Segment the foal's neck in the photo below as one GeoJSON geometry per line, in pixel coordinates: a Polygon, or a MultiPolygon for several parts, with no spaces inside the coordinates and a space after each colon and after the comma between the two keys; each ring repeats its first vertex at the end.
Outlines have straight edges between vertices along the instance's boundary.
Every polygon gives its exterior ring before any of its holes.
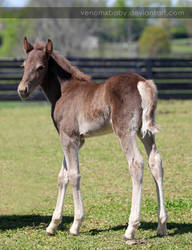
{"type": "Polygon", "coordinates": [[[71,78],[71,74],[70,74],[61,68],[52,57],[51,59],[50,57],[48,65],[48,70],[43,83],[41,86],[45,94],[52,105],[54,107],[57,101],[61,96],[61,84],[67,80],[71,78]]]}
{"type": "Polygon", "coordinates": [[[71,75],[67,72],[62,69],[51,57],[49,60],[47,73],[43,82],[41,85],[41,87],[43,90],[48,99],[51,104],[51,116],[53,120],[53,122],[58,132],[59,133],[57,125],[54,118],[54,112],[56,103],[59,99],[61,96],[61,84],[65,82],[67,80],[71,78],[71,75]]]}

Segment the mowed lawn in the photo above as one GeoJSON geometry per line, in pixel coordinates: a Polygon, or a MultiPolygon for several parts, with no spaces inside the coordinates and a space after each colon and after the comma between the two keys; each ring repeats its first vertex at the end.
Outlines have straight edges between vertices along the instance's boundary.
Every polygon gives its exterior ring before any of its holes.
{"type": "Polygon", "coordinates": [[[73,220],[73,203],[70,185],[67,191],[63,214],[63,220],[55,237],[47,237],[44,230],[50,221],[56,203],[57,189],[57,176],[61,166],[63,155],[58,136],[50,118],[50,106],[23,102],[24,103],[0,103],[0,249],[94,249],[98,248],[107,249],[192,249],[192,101],[160,101],[158,106],[157,121],[162,127],[162,131],[156,137],[158,147],[163,159],[164,173],[164,188],[166,205],[169,217],[168,226],[168,236],[162,238],[156,237],[157,217],[157,206],[155,186],[148,167],[145,153],[142,145],[138,142],[146,163],[144,177],[141,216],[141,225],[137,232],[136,237],[145,240],[145,244],[130,246],[121,240],[127,225],[131,202],[131,181],[128,170],[128,166],[119,144],[118,138],[112,134],[87,140],[80,153],[80,163],[82,179],[81,183],[86,217],[80,231],[80,235],[75,237],[70,236],[68,232],[73,220]]]}

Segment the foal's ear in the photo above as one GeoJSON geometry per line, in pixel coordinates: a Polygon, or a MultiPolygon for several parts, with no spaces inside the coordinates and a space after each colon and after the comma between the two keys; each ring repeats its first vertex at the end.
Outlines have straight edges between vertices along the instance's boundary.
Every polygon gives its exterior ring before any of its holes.
{"type": "Polygon", "coordinates": [[[48,41],[46,45],[46,51],[48,55],[52,55],[51,54],[53,50],[53,44],[51,40],[49,38],[48,41]]]}
{"type": "Polygon", "coordinates": [[[24,37],[24,49],[27,54],[32,50],[33,50],[33,46],[27,41],[27,37],[24,37]]]}

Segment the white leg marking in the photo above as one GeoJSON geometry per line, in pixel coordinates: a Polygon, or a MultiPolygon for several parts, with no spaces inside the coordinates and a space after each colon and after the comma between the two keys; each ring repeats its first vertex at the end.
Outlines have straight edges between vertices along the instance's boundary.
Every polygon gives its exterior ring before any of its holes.
{"type": "Polygon", "coordinates": [[[79,230],[81,225],[84,218],[84,208],[81,194],[80,185],[80,178],[81,178],[80,174],[74,174],[69,177],[70,183],[72,186],[73,195],[74,201],[74,221],[70,229],[70,234],[73,235],[77,235],[79,234],[79,230]]]}
{"type": "Polygon", "coordinates": [[[129,219],[129,224],[124,236],[124,240],[129,240],[134,239],[135,233],[137,229],[140,224],[140,212],[141,204],[142,186],[144,163],[136,144],[136,136],[134,135],[135,136],[130,136],[121,139],[121,144],[124,152],[125,152],[129,165],[130,173],[132,180],[132,198],[131,211],[129,219]]]}
{"type": "Polygon", "coordinates": [[[66,165],[65,158],[64,158],[62,166],[60,172],[58,176],[58,196],[55,210],[54,211],[51,222],[47,228],[46,231],[48,235],[55,235],[56,231],[56,230],[62,219],[62,213],[64,202],[64,198],[66,190],[68,183],[67,167],[66,165]]]}
{"type": "Polygon", "coordinates": [[[149,157],[149,166],[151,170],[156,186],[158,203],[158,235],[162,236],[167,234],[167,228],[166,224],[168,217],[164,203],[163,188],[163,174],[162,161],[159,153],[156,146],[155,141],[155,136],[150,134],[148,134],[142,140],[146,149],[147,153],[149,157]]]}
{"type": "Polygon", "coordinates": [[[72,139],[74,138],[70,138],[64,134],[63,134],[61,140],[62,138],[62,143],[66,160],[68,171],[69,183],[71,184],[72,188],[74,203],[74,221],[70,229],[70,234],[73,235],[78,235],[80,227],[84,218],[84,208],[81,194],[80,185],[80,180],[81,178],[80,173],[78,156],[78,152],[80,148],[83,144],[83,141],[76,143],[78,142],[72,139]]]}
{"type": "Polygon", "coordinates": [[[158,201],[158,235],[162,236],[167,234],[167,229],[166,224],[168,217],[168,215],[167,215],[164,203],[163,188],[163,174],[162,161],[160,155],[155,147],[156,146],[154,146],[150,154],[149,159],[149,166],[150,168],[156,184],[157,195],[158,201]]]}

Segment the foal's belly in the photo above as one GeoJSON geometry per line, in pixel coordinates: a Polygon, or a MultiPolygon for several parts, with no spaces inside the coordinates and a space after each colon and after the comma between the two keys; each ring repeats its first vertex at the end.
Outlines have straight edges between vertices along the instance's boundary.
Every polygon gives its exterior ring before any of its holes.
{"type": "Polygon", "coordinates": [[[99,136],[111,133],[113,132],[112,128],[111,121],[104,122],[102,123],[98,121],[99,122],[91,122],[85,121],[81,124],[80,129],[80,135],[83,135],[85,137],[92,137],[99,136]]]}

